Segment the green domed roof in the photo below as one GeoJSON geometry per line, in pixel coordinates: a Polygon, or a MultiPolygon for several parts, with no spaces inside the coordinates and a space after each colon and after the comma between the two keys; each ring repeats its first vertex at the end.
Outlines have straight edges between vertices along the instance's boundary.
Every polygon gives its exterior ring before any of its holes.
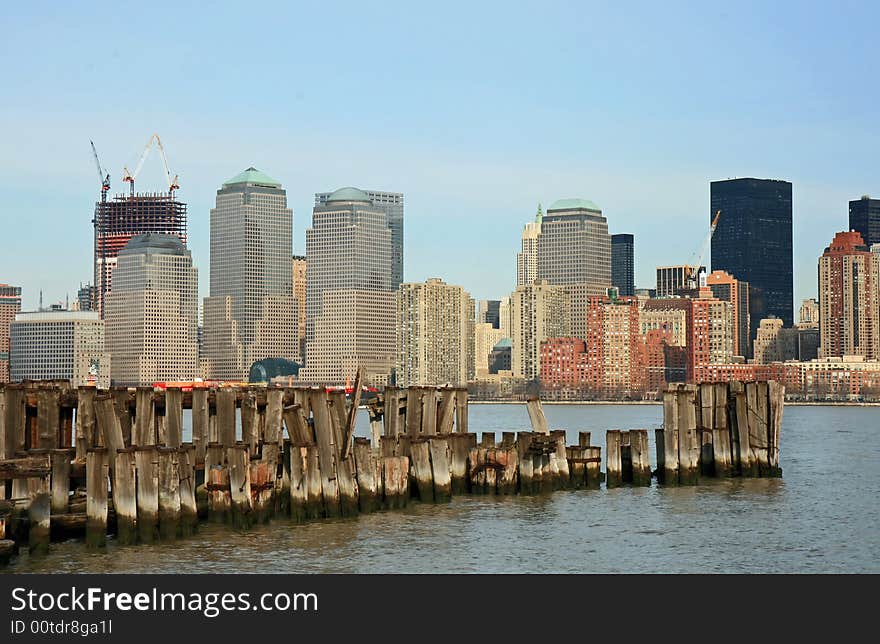
{"type": "Polygon", "coordinates": [[[223,183],[224,187],[237,184],[255,184],[273,187],[277,188],[281,188],[281,184],[264,173],[253,167],[250,167],[238,175],[230,179],[223,183]]]}
{"type": "Polygon", "coordinates": [[[369,196],[363,191],[353,187],[343,187],[330,194],[326,201],[331,202],[356,201],[359,202],[371,202],[369,196]]]}
{"type": "Polygon", "coordinates": [[[584,209],[601,212],[601,208],[593,202],[589,200],[577,198],[570,198],[568,199],[561,199],[556,201],[547,208],[547,212],[558,210],[565,210],[584,209]]]}

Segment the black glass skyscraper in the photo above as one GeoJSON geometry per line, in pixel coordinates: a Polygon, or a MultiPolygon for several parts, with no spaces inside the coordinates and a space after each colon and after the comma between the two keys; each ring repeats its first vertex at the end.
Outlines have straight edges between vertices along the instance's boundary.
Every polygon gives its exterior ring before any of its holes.
{"type": "Polygon", "coordinates": [[[749,307],[751,315],[753,339],[761,319],[774,315],[782,319],[785,326],[793,326],[792,192],[792,184],[786,181],[744,178],[711,182],[711,205],[709,217],[711,221],[719,209],[721,215],[711,243],[711,265],[713,270],[724,270],[739,280],[747,281],[750,285],[749,307]]]}
{"type": "Polygon", "coordinates": [[[620,296],[634,296],[634,236],[630,234],[613,234],[611,241],[612,271],[612,283],[618,290],[620,296]]]}
{"type": "Polygon", "coordinates": [[[880,243],[880,199],[872,199],[867,195],[858,200],[849,201],[849,229],[860,233],[864,242],[869,249],[872,244],[880,243]]]}

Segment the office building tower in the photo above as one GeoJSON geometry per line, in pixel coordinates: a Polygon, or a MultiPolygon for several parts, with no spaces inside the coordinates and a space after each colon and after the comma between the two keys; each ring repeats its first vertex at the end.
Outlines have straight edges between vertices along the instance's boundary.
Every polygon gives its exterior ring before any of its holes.
{"type": "Polygon", "coordinates": [[[501,332],[503,338],[511,338],[511,317],[510,296],[506,296],[501,298],[499,305],[499,329],[501,332]]]}
{"type": "Polygon", "coordinates": [[[297,338],[300,360],[305,356],[306,310],[306,268],[307,264],[305,256],[292,256],[292,277],[293,291],[295,306],[295,314],[297,333],[297,338]]]}
{"type": "Polygon", "coordinates": [[[781,362],[798,359],[798,330],[794,328],[784,328],[782,320],[778,318],[773,317],[760,320],[758,327],[754,344],[754,364],[768,364],[774,362],[781,362]]]}
{"type": "Polygon", "coordinates": [[[814,298],[809,298],[803,300],[799,310],[798,323],[798,328],[819,328],[820,313],[818,301],[814,298]]]}
{"type": "Polygon", "coordinates": [[[306,362],[299,379],[314,382],[342,383],[354,379],[358,366],[364,367],[368,381],[376,385],[387,384],[396,358],[395,303],[392,268],[392,235],[385,208],[374,205],[368,193],[347,186],[332,193],[313,209],[312,226],[306,230],[306,362]]]}
{"type": "Polygon", "coordinates": [[[685,347],[687,343],[688,333],[687,319],[690,306],[687,298],[657,298],[644,301],[641,312],[640,323],[641,332],[644,336],[653,331],[665,333],[666,341],[670,346],[685,347]]]}
{"type": "Polygon", "coordinates": [[[10,381],[60,379],[69,380],[73,387],[92,385],[102,388],[110,387],[110,355],[105,351],[104,324],[96,311],[59,311],[18,312],[10,326],[10,381]]]}
{"type": "MultiPolygon", "coordinates": [[[[371,190],[363,190],[372,205],[383,209],[387,218],[387,225],[391,232],[391,287],[396,290],[403,282],[404,240],[404,195],[400,193],[371,190]]],[[[334,193],[328,192],[315,194],[315,205],[325,205],[334,193]]]]}
{"type": "Polygon", "coordinates": [[[186,245],[187,241],[187,205],[176,198],[173,192],[163,193],[144,193],[120,194],[111,200],[96,202],[94,220],[94,279],[96,307],[102,318],[106,294],[112,290],[113,276],[118,254],[133,236],[148,233],[175,235],[186,245]]]}
{"type": "Polygon", "coordinates": [[[476,323],[490,323],[494,329],[500,329],[500,310],[501,300],[480,300],[477,304],[477,310],[476,323]]]}
{"type": "Polygon", "coordinates": [[[493,349],[503,338],[502,331],[491,324],[487,322],[476,322],[474,326],[474,362],[473,373],[477,376],[482,376],[489,373],[490,359],[490,355],[493,349]]]}
{"type": "MultiPolygon", "coordinates": [[[[773,315],[782,319],[786,327],[793,326],[792,196],[792,184],[786,181],[744,178],[711,182],[710,222],[721,211],[720,218],[711,241],[711,270],[723,270],[750,284],[750,313],[752,320],[761,320],[773,315]]],[[[757,330],[753,328],[751,332],[753,339],[757,330]]]]}
{"type": "Polygon", "coordinates": [[[77,308],[82,311],[97,310],[97,288],[90,284],[81,284],[77,292],[77,308]]]}
{"type": "Polygon", "coordinates": [[[251,365],[255,362],[267,358],[295,359],[300,355],[291,271],[293,212],[287,206],[286,193],[281,184],[255,168],[251,167],[222,184],[216,195],[216,203],[210,214],[210,295],[204,300],[202,360],[204,373],[211,379],[241,381],[246,379],[251,365]]]}
{"type": "Polygon", "coordinates": [[[0,383],[9,382],[10,326],[15,317],[21,310],[21,287],[4,284],[0,284],[0,383]]]}
{"type": "Polygon", "coordinates": [[[543,214],[541,205],[539,204],[534,221],[526,223],[523,230],[521,238],[521,252],[517,254],[517,285],[522,285],[532,283],[537,277],[538,247],[538,237],[540,233],[543,214]]]}
{"type": "Polygon", "coordinates": [[[734,355],[746,358],[751,356],[750,316],[749,305],[749,284],[736,278],[725,271],[716,270],[707,276],[706,281],[714,296],[719,299],[730,302],[733,306],[734,322],[734,355]]]}
{"type": "Polygon", "coordinates": [[[190,381],[198,377],[198,273],[192,262],[191,254],[177,236],[157,234],[135,235],[118,254],[113,289],[107,294],[105,304],[105,347],[111,358],[112,384],[126,386],[142,386],[164,381],[190,381]]]}
{"type": "Polygon", "coordinates": [[[851,356],[863,356],[868,360],[880,360],[880,255],[868,251],[860,232],[838,232],[819,260],[820,358],[851,356]]]}
{"type": "Polygon", "coordinates": [[[681,295],[690,295],[693,290],[698,288],[705,277],[706,270],[705,266],[696,267],[688,265],[677,265],[656,267],[656,282],[655,297],[669,297],[681,295]]]}
{"type": "Polygon", "coordinates": [[[468,381],[473,379],[474,341],[474,304],[468,293],[462,287],[445,284],[442,280],[434,278],[422,283],[403,283],[396,293],[396,319],[397,353],[396,371],[397,385],[404,387],[419,385],[437,386],[442,385],[465,386],[468,381]]]}
{"type": "Polygon", "coordinates": [[[540,368],[540,351],[541,343],[548,338],[571,336],[571,299],[564,287],[549,284],[546,280],[537,280],[533,283],[518,286],[511,297],[511,338],[512,342],[511,365],[514,376],[532,380],[539,376],[540,368]]]}
{"type": "Polygon", "coordinates": [[[586,345],[585,383],[588,388],[615,397],[628,397],[643,391],[645,386],[644,341],[640,329],[640,303],[636,297],[591,297],[588,311],[586,345]]]}
{"type": "Polygon", "coordinates": [[[612,283],[618,290],[620,296],[625,297],[635,295],[634,278],[634,236],[630,234],[615,234],[611,236],[612,283]]]}
{"type": "Polygon", "coordinates": [[[865,245],[870,249],[872,245],[880,243],[880,199],[872,199],[867,194],[860,198],[849,202],[849,230],[859,232],[865,245]]]}
{"type": "Polygon", "coordinates": [[[552,285],[563,285],[569,295],[571,308],[571,336],[583,338],[586,334],[586,315],[590,296],[603,296],[612,283],[611,258],[611,240],[606,219],[597,204],[584,199],[564,199],[555,202],[549,207],[542,219],[540,233],[538,237],[538,280],[545,280],[552,285]]]}

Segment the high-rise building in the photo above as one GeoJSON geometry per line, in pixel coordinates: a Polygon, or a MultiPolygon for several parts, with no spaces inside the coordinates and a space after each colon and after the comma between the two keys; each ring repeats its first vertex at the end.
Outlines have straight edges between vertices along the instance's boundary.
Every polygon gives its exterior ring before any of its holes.
{"type": "Polygon", "coordinates": [[[503,338],[502,331],[488,322],[476,322],[474,325],[474,361],[473,372],[476,376],[488,374],[490,365],[490,355],[493,349],[503,338]]]}
{"type": "Polygon", "coordinates": [[[734,322],[734,355],[746,358],[751,356],[751,348],[749,298],[749,284],[736,278],[725,271],[716,270],[706,277],[707,284],[716,298],[730,302],[733,306],[734,322]]]}
{"type": "Polygon", "coordinates": [[[21,287],[4,284],[0,284],[0,383],[9,382],[10,325],[21,308],[21,287]]]}
{"type": "Polygon", "coordinates": [[[793,328],[784,328],[782,320],[778,318],[773,317],[760,320],[758,327],[754,344],[754,364],[768,364],[774,362],[781,362],[798,359],[798,330],[793,328]]]}
{"type": "Polygon", "coordinates": [[[499,309],[499,329],[502,333],[502,337],[507,338],[511,338],[511,315],[510,296],[505,296],[500,300],[499,309]]]}
{"type": "Polygon", "coordinates": [[[634,235],[622,233],[611,235],[612,279],[612,283],[618,290],[620,296],[633,296],[635,291],[634,282],[634,235]]]}
{"type": "Polygon", "coordinates": [[[297,342],[298,341],[300,359],[305,356],[306,318],[306,270],[307,264],[305,256],[295,256],[292,257],[292,277],[293,291],[296,313],[297,342]]]}
{"type": "Polygon", "coordinates": [[[571,336],[571,301],[567,292],[563,287],[549,284],[546,280],[539,280],[532,283],[518,286],[511,296],[511,338],[512,342],[511,367],[514,376],[531,380],[539,377],[540,367],[540,351],[541,343],[548,338],[571,336]]]}
{"type": "Polygon", "coordinates": [[[732,362],[734,351],[734,317],[733,306],[730,302],[714,297],[709,287],[699,288],[698,297],[684,299],[688,306],[687,313],[686,373],[688,382],[695,382],[696,370],[700,366],[710,364],[727,364],[732,362]]]}
{"type": "Polygon", "coordinates": [[[210,214],[210,296],[204,299],[202,360],[204,373],[211,379],[245,380],[253,362],[268,358],[294,359],[300,356],[291,269],[293,213],[287,206],[286,193],[281,184],[255,168],[251,167],[224,183],[217,192],[215,205],[210,214]]]}
{"type": "Polygon", "coordinates": [[[644,390],[645,382],[644,341],[640,329],[640,303],[636,297],[592,297],[588,311],[586,346],[587,365],[586,370],[586,381],[588,388],[615,396],[630,396],[644,390]]]}
{"type": "Polygon", "coordinates": [[[799,310],[798,325],[799,328],[819,328],[820,313],[818,301],[813,298],[809,298],[803,300],[799,310]]]}
{"type": "Polygon", "coordinates": [[[646,336],[652,331],[665,332],[666,343],[671,346],[683,347],[687,345],[688,332],[687,321],[689,305],[688,300],[684,298],[658,298],[645,301],[641,310],[640,328],[642,335],[646,336]]]}
{"type": "Polygon", "coordinates": [[[849,202],[849,230],[859,232],[865,245],[869,248],[873,245],[880,243],[880,199],[872,199],[867,195],[863,195],[860,199],[849,202]]]}
{"type": "Polygon", "coordinates": [[[521,238],[521,252],[517,254],[517,280],[516,284],[520,285],[532,283],[537,277],[538,247],[538,237],[541,231],[541,226],[543,214],[541,206],[539,203],[538,208],[534,221],[526,223],[523,230],[521,238]]]}
{"type": "Polygon", "coordinates": [[[397,354],[396,371],[397,385],[405,387],[419,385],[444,385],[463,386],[473,378],[474,344],[474,304],[468,293],[462,287],[445,284],[442,280],[434,278],[424,283],[403,283],[396,293],[396,316],[397,354]]]}
{"type": "Polygon", "coordinates": [[[856,355],[863,356],[868,360],[880,360],[880,255],[868,251],[860,232],[838,232],[819,260],[820,357],[824,358],[856,355]]]}
{"type": "MultiPolygon", "coordinates": [[[[611,240],[606,219],[597,204],[584,199],[563,199],[553,203],[542,218],[538,242],[538,260],[537,279],[546,281],[552,285],[563,285],[569,295],[571,308],[571,335],[582,338],[586,336],[586,316],[590,296],[603,296],[612,283],[611,258],[611,240]]],[[[514,350],[516,353],[516,342],[514,338],[514,350]]]]}
{"type": "MultiPolygon", "coordinates": [[[[386,214],[388,227],[391,231],[391,287],[396,290],[403,282],[404,234],[404,195],[400,193],[369,190],[363,190],[372,204],[383,209],[386,214]]],[[[315,205],[325,205],[334,193],[327,192],[315,194],[315,205]]]]}
{"type": "Polygon", "coordinates": [[[500,329],[500,310],[501,300],[479,300],[477,306],[476,323],[490,323],[493,329],[500,329]]]}
{"type": "Polygon", "coordinates": [[[106,295],[112,288],[112,278],[117,256],[134,235],[149,233],[176,235],[186,246],[187,240],[187,205],[176,199],[173,192],[163,193],[119,194],[114,199],[96,203],[94,219],[94,280],[97,309],[102,317],[106,295]]]}
{"type": "Polygon", "coordinates": [[[698,287],[706,271],[705,266],[696,267],[688,265],[677,265],[656,267],[656,284],[655,297],[668,297],[686,294],[698,287]]]}
{"type": "Polygon", "coordinates": [[[343,382],[354,379],[358,366],[364,367],[368,380],[377,386],[388,382],[396,357],[395,314],[395,292],[392,269],[392,232],[389,227],[385,208],[374,204],[368,194],[355,188],[345,187],[332,193],[313,209],[312,226],[306,230],[306,362],[299,379],[314,382],[343,382]]]}
{"type": "Polygon", "coordinates": [[[81,284],[77,292],[77,308],[82,311],[97,310],[97,288],[90,284],[81,284]]]}
{"type": "Polygon", "coordinates": [[[114,277],[114,288],[106,295],[105,314],[106,349],[111,357],[112,384],[132,386],[149,385],[158,381],[190,381],[198,376],[198,273],[192,262],[191,254],[177,236],[158,234],[135,235],[118,254],[114,277]]]}
{"type": "Polygon", "coordinates": [[[96,311],[59,311],[18,312],[10,327],[10,380],[14,382],[28,380],[67,379],[74,386],[94,385],[103,388],[110,387],[110,355],[105,351],[104,334],[104,324],[96,311]]]}
{"type": "MultiPolygon", "coordinates": [[[[742,178],[738,179],[711,182],[711,198],[710,221],[721,211],[720,219],[711,241],[711,265],[713,270],[723,270],[750,284],[750,315],[753,320],[760,320],[774,315],[782,319],[785,326],[793,326],[792,196],[792,184],[786,181],[742,178]]],[[[751,332],[753,339],[757,330],[753,328],[751,332]]]]}

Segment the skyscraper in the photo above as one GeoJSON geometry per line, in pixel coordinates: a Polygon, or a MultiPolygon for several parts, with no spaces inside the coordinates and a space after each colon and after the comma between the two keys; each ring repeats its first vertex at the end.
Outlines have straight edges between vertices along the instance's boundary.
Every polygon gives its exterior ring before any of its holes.
{"type": "Polygon", "coordinates": [[[177,236],[156,234],[135,235],[118,254],[113,289],[106,295],[105,310],[106,348],[111,357],[111,371],[113,383],[119,385],[148,385],[158,381],[190,381],[198,375],[198,273],[192,262],[191,254],[177,236]]]}
{"type": "Polygon", "coordinates": [[[15,319],[15,315],[21,310],[21,287],[4,284],[0,284],[0,383],[9,382],[10,323],[15,319]]]}
{"type": "Polygon", "coordinates": [[[612,285],[617,287],[620,296],[634,296],[634,236],[630,234],[622,234],[615,234],[611,236],[612,278],[612,285]]]}
{"type": "Polygon", "coordinates": [[[699,286],[702,275],[705,275],[705,266],[696,267],[688,265],[677,265],[656,267],[656,284],[655,297],[668,297],[682,295],[684,291],[689,291],[699,286]]]}
{"type": "Polygon", "coordinates": [[[293,212],[287,206],[286,193],[281,184],[255,168],[251,167],[224,183],[217,192],[216,203],[210,214],[210,295],[204,300],[203,323],[203,369],[211,379],[244,380],[253,362],[266,358],[294,359],[299,356],[291,267],[293,212]]]}
{"type": "Polygon", "coordinates": [[[813,298],[809,298],[803,300],[799,310],[798,325],[801,328],[818,328],[820,317],[819,305],[817,300],[813,298]]]}
{"type": "Polygon", "coordinates": [[[538,237],[538,260],[537,279],[544,280],[553,285],[563,285],[569,294],[571,307],[571,334],[584,339],[586,334],[587,312],[590,296],[603,296],[606,289],[612,285],[611,256],[611,240],[606,219],[597,204],[584,199],[563,199],[555,202],[549,207],[542,219],[540,233],[538,237]]]}
{"type": "Polygon", "coordinates": [[[345,187],[332,193],[313,209],[312,226],[306,230],[306,368],[300,372],[300,379],[315,382],[342,382],[354,378],[359,365],[365,368],[368,380],[377,385],[387,382],[396,357],[395,306],[392,266],[392,235],[384,208],[374,205],[368,194],[355,188],[345,187]]]}
{"type": "Polygon", "coordinates": [[[880,255],[868,251],[859,232],[838,232],[819,260],[820,358],[850,355],[864,356],[867,360],[880,360],[880,255]]]}
{"type": "Polygon", "coordinates": [[[473,301],[462,287],[445,284],[442,280],[434,278],[424,283],[405,283],[400,286],[396,295],[397,321],[396,325],[397,345],[396,373],[398,386],[429,385],[443,385],[464,386],[474,376],[474,310],[473,301]]]}
{"type": "Polygon", "coordinates": [[[736,278],[725,271],[716,270],[707,276],[707,284],[716,298],[729,302],[733,305],[734,325],[734,355],[745,357],[751,357],[750,333],[751,323],[749,307],[749,284],[736,278]]]}
{"type": "Polygon", "coordinates": [[[477,310],[476,323],[490,323],[493,329],[500,329],[500,310],[501,300],[480,300],[477,305],[477,310]]]}
{"type": "MultiPolygon", "coordinates": [[[[371,190],[363,190],[373,205],[382,208],[386,213],[388,227],[391,231],[391,239],[392,247],[391,285],[395,290],[403,281],[404,235],[404,195],[400,193],[371,190]]],[[[333,193],[327,192],[315,194],[315,205],[325,205],[333,193]]]]}
{"type": "Polygon", "coordinates": [[[526,223],[523,230],[521,238],[521,252],[517,254],[517,280],[516,285],[520,285],[532,283],[537,277],[537,255],[538,251],[537,247],[539,233],[540,235],[543,214],[541,206],[539,203],[534,221],[526,223]]]}
{"type": "Polygon", "coordinates": [[[589,388],[610,395],[631,395],[645,389],[644,341],[640,331],[640,304],[636,297],[615,298],[603,297],[591,297],[588,311],[585,379],[589,388]]]}
{"type": "MultiPolygon", "coordinates": [[[[711,182],[710,222],[717,211],[721,211],[720,219],[711,241],[711,270],[723,270],[750,284],[750,312],[752,320],[760,320],[774,315],[782,319],[785,326],[790,327],[793,323],[792,201],[792,184],[786,181],[743,178],[711,182]]],[[[754,327],[751,331],[753,339],[757,331],[754,327]]]]}
{"type": "Polygon", "coordinates": [[[860,233],[865,245],[869,248],[874,244],[880,243],[880,199],[871,199],[867,194],[860,198],[849,202],[849,229],[860,233]]]}
{"type": "Polygon", "coordinates": [[[490,361],[490,355],[495,345],[503,339],[503,335],[501,330],[492,326],[492,324],[487,322],[476,322],[474,325],[473,339],[474,347],[474,361],[473,372],[475,376],[484,375],[489,373],[490,361]]]}
{"type": "Polygon", "coordinates": [[[305,356],[306,311],[306,268],[307,264],[305,256],[292,256],[292,276],[293,290],[296,309],[296,315],[297,337],[299,349],[299,354],[301,358],[305,356]]]}
{"type": "Polygon", "coordinates": [[[513,375],[530,380],[537,378],[540,372],[541,343],[548,338],[571,336],[571,300],[564,287],[549,284],[546,280],[537,280],[533,283],[518,286],[511,296],[511,338],[512,342],[511,365],[513,375]]]}
{"type": "Polygon", "coordinates": [[[113,200],[96,202],[94,221],[94,280],[97,308],[102,318],[106,295],[112,288],[112,277],[118,254],[133,236],[146,233],[170,234],[179,237],[183,244],[187,244],[187,211],[186,204],[177,200],[173,192],[162,193],[119,194],[113,200]]]}

